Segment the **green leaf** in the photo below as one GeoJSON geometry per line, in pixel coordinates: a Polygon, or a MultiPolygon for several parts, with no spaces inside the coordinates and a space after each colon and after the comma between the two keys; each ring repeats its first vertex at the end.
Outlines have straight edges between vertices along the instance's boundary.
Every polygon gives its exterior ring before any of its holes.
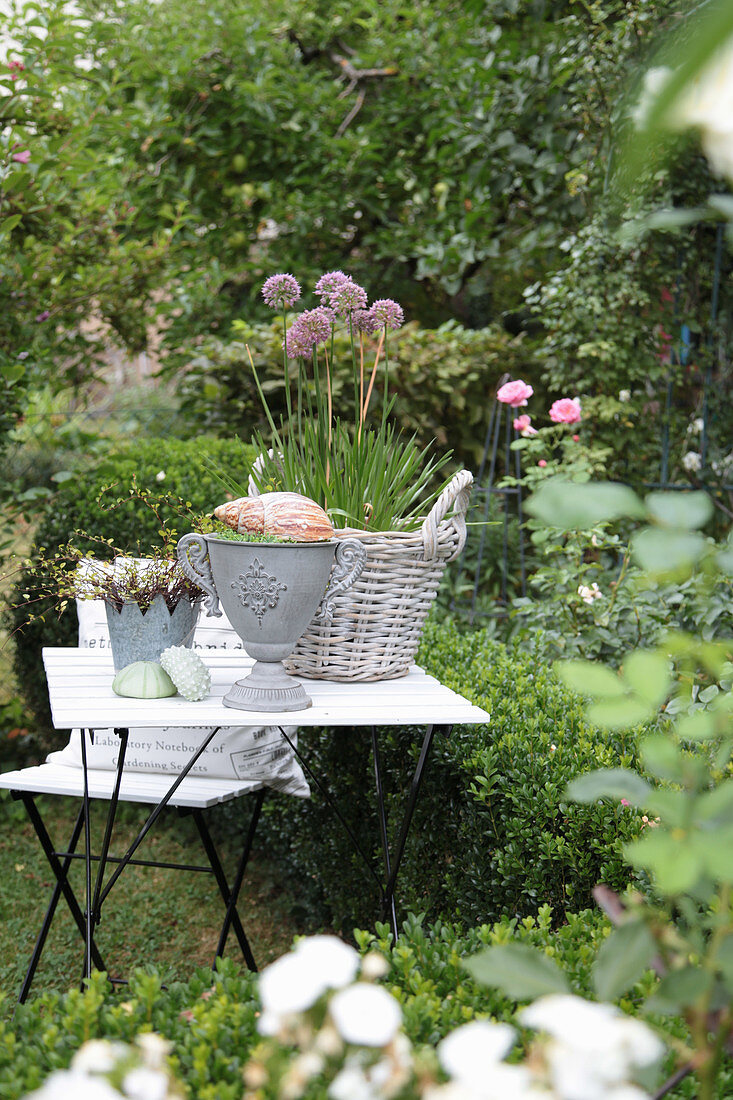
{"type": "Polygon", "coordinates": [[[697,563],[707,549],[706,539],[700,533],[683,531],[670,531],[648,527],[636,533],[631,540],[632,549],[637,562],[642,569],[654,575],[661,575],[688,570],[697,563]]]}
{"type": "Polygon", "coordinates": [[[655,942],[646,923],[642,921],[636,920],[622,924],[611,933],[603,943],[599,951],[593,967],[593,976],[594,988],[600,1000],[607,1001],[614,1000],[633,985],[649,966],[657,950],[655,942]]]}
{"type": "Polygon", "coordinates": [[[646,829],[640,839],[624,847],[624,855],[633,866],[645,869],[654,875],[658,888],[665,894],[674,895],[686,892],[693,888],[701,874],[698,852],[685,833],[676,830],[674,835],[659,827],[646,829]]]}
{"type": "Polygon", "coordinates": [[[663,526],[680,529],[694,529],[699,528],[709,521],[713,513],[713,504],[707,493],[699,491],[689,492],[654,492],[646,497],[645,502],[652,518],[663,526]]]}
{"type": "Polygon", "coordinates": [[[570,482],[562,478],[549,478],[530,498],[526,505],[527,512],[545,524],[553,527],[586,529],[605,521],[610,521],[627,516],[641,518],[645,513],[641,501],[633,491],[626,486],[610,482],[594,483],[584,483],[570,482]]]}
{"type": "Polygon", "coordinates": [[[713,975],[699,968],[691,965],[664,975],[653,995],[645,1003],[646,1011],[663,1014],[678,1014],[685,1008],[693,1004],[712,987],[713,975]]]}
{"type": "Polygon", "coordinates": [[[720,571],[727,575],[733,575],[733,546],[728,545],[716,554],[716,562],[720,571]]]}
{"type": "Polygon", "coordinates": [[[569,783],[567,789],[567,797],[579,802],[589,803],[605,797],[618,799],[625,798],[635,807],[644,808],[653,789],[644,779],[635,772],[622,768],[599,769],[599,770],[578,776],[569,783]]]}
{"type": "Polygon", "coordinates": [[[609,729],[625,729],[634,727],[643,723],[656,714],[656,707],[652,707],[638,699],[625,697],[617,700],[606,700],[592,704],[587,708],[586,715],[589,722],[599,727],[609,729]]]}
{"type": "Polygon", "coordinates": [[[531,1000],[549,993],[570,992],[567,979],[555,962],[541,951],[522,944],[507,944],[489,947],[463,963],[465,967],[475,980],[484,985],[499,988],[509,996],[518,1000],[531,1000]]]}
{"type": "Polygon", "coordinates": [[[727,883],[733,882],[733,824],[723,827],[719,827],[710,832],[700,834],[696,837],[696,841],[700,862],[714,879],[727,883]]]}
{"type": "Polygon", "coordinates": [[[12,231],[21,221],[23,215],[19,213],[16,213],[4,219],[0,224],[0,237],[4,236],[12,231]]]}
{"type": "Polygon", "coordinates": [[[733,986],[733,934],[728,934],[723,940],[718,950],[716,962],[723,974],[729,989],[733,986]]]}
{"type": "Polygon", "coordinates": [[[690,714],[680,717],[676,725],[677,734],[682,740],[701,741],[713,739],[716,735],[716,726],[713,714],[706,710],[698,710],[690,714]]]}
{"type": "Polygon", "coordinates": [[[659,653],[648,651],[638,650],[631,653],[625,660],[622,667],[622,676],[634,693],[650,705],[656,708],[662,703],[668,694],[671,683],[671,677],[668,660],[659,653]]]}
{"type": "Polygon", "coordinates": [[[583,660],[557,661],[554,666],[556,672],[565,685],[580,694],[607,699],[621,696],[625,694],[623,685],[616,673],[600,663],[583,660]]]}
{"type": "Polygon", "coordinates": [[[733,780],[727,780],[715,788],[700,795],[696,801],[695,808],[695,819],[700,822],[725,821],[733,821],[733,780]]]}
{"type": "Polygon", "coordinates": [[[682,778],[684,767],[684,758],[679,748],[669,737],[662,734],[657,734],[646,737],[640,744],[640,755],[646,769],[660,778],[678,780],[682,778]]]}

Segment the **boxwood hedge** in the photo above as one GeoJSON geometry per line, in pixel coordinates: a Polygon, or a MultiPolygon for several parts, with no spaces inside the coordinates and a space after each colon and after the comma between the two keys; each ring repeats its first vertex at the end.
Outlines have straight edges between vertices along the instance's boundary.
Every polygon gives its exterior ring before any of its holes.
{"type": "MultiPolygon", "coordinates": [[[[432,622],[425,631],[418,660],[430,672],[492,714],[489,725],[456,726],[448,737],[436,736],[398,881],[398,895],[408,909],[469,924],[534,913],[547,902],[557,915],[590,905],[592,888],[599,880],[622,890],[630,877],[620,847],[644,826],[637,812],[605,802],[585,807],[568,801],[564,792],[571,777],[599,766],[635,766],[635,734],[602,732],[586,724],[580,700],[558,683],[550,669],[524,654],[511,652],[481,631],[462,635],[451,622],[432,622]]],[[[309,803],[273,797],[266,806],[261,844],[288,876],[300,919],[347,929],[355,923],[371,924],[379,911],[380,895],[321,794],[315,789],[309,803]]],[[[304,730],[300,740],[305,754],[339,806],[348,807],[348,817],[377,869],[382,865],[368,728],[304,730]]],[[[412,726],[379,731],[393,841],[423,732],[412,726]]]]}

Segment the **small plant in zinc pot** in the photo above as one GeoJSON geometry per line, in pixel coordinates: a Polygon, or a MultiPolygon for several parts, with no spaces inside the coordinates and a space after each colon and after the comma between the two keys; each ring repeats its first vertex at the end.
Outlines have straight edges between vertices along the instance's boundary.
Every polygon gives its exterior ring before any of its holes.
{"type": "MultiPolygon", "coordinates": [[[[158,523],[160,545],[143,558],[130,555],[111,540],[81,530],[67,543],[50,552],[41,547],[36,552],[33,562],[24,563],[25,567],[42,568],[44,579],[42,585],[27,596],[29,611],[28,622],[36,618],[33,609],[35,603],[47,605],[49,598],[60,615],[73,600],[96,600],[104,603],[115,670],[119,671],[134,662],[156,661],[163,649],[171,645],[191,646],[202,595],[201,589],[181,568],[175,556],[177,534],[164,512],[171,502],[168,497],[160,498],[135,486],[129,494],[153,511],[158,523]],[[97,545],[97,552],[82,551],[76,541],[97,545]]],[[[115,509],[128,498],[110,502],[103,492],[97,500],[101,509],[115,509]]],[[[187,516],[187,524],[201,524],[197,517],[187,516]]]]}

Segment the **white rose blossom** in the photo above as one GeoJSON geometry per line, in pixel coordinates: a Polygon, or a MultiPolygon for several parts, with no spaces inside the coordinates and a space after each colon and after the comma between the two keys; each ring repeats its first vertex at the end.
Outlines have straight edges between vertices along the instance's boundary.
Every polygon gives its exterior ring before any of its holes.
{"type": "Polygon", "coordinates": [[[281,1029],[283,1018],[308,1009],[330,988],[341,988],[350,982],[358,971],[359,957],[355,950],[334,936],[313,936],[299,942],[291,953],[281,957],[262,971],[259,981],[259,989],[263,1012],[258,1022],[258,1030],[265,1035],[274,1035],[281,1029]]]}
{"type": "Polygon", "coordinates": [[[128,1049],[125,1044],[102,1039],[88,1040],[74,1055],[71,1061],[71,1069],[86,1074],[102,1074],[109,1073],[114,1067],[119,1059],[127,1055],[128,1049]]]}
{"type": "Polygon", "coordinates": [[[330,1015],[342,1038],[349,1043],[373,1047],[385,1046],[394,1039],[402,1023],[402,1013],[399,1003],[387,990],[382,987],[359,982],[337,993],[330,1002],[330,1015]]]}
{"type": "Polygon", "coordinates": [[[578,594],[584,603],[591,604],[597,599],[602,597],[602,592],[596,582],[593,582],[591,586],[580,585],[578,588],[578,594]]]}
{"type": "MultiPolygon", "coordinates": [[[[733,180],[733,40],[729,39],[700,73],[673,101],[666,112],[665,123],[670,129],[683,130],[694,127],[699,129],[702,147],[714,173],[733,180]]],[[[652,68],[646,73],[641,95],[632,115],[637,126],[642,128],[646,125],[651,107],[666,84],[671,74],[669,68],[652,68]]]]}
{"type": "Polygon", "coordinates": [[[439,1044],[437,1050],[440,1063],[443,1068],[451,1077],[469,1082],[475,1079],[480,1079],[489,1064],[495,1064],[503,1060],[514,1044],[516,1032],[510,1025],[483,1020],[475,1020],[459,1027],[443,1039],[439,1044]]]}
{"type": "Polygon", "coordinates": [[[123,1095],[132,1100],[164,1100],[168,1095],[168,1079],[166,1073],[146,1067],[139,1067],[129,1071],[125,1076],[122,1083],[123,1095]]]}
{"type": "Polygon", "coordinates": [[[51,1074],[40,1089],[27,1096],[25,1100],[70,1100],[70,1096],[75,1100],[120,1100],[120,1093],[116,1090],[102,1077],[92,1076],[73,1070],[66,1071],[60,1070],[51,1074]]]}
{"type": "Polygon", "coordinates": [[[559,994],[543,997],[520,1012],[519,1017],[523,1024],[544,1032],[552,1038],[544,1052],[552,1086],[563,1100],[607,1100],[615,1093],[618,1100],[641,1100],[646,1094],[628,1083],[635,1069],[653,1064],[665,1053],[663,1044],[645,1023],[626,1016],[613,1005],[593,1003],[572,995],[559,994]]]}
{"type": "Polygon", "coordinates": [[[702,458],[699,452],[689,451],[684,454],[682,460],[682,464],[685,470],[692,473],[697,472],[702,468],[702,458]]]}

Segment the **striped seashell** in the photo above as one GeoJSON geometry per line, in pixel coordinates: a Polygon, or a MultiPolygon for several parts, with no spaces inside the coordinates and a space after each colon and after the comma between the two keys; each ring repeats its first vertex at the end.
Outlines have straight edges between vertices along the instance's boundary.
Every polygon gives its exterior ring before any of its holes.
{"type": "Polygon", "coordinates": [[[300,494],[288,492],[274,492],[255,497],[243,497],[218,506],[214,511],[215,517],[239,533],[246,532],[291,538],[300,541],[323,541],[333,537],[334,529],[325,512],[316,502],[300,494]]]}

